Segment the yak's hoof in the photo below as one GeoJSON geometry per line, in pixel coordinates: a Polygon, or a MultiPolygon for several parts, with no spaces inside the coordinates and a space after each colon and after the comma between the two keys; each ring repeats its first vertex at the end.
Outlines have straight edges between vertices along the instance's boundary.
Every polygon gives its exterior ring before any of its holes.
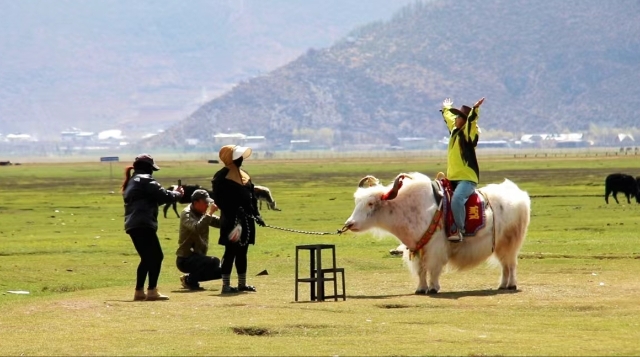
{"type": "Polygon", "coordinates": [[[424,295],[426,294],[426,290],[422,289],[419,289],[415,291],[415,294],[418,295],[424,295]]]}
{"type": "Polygon", "coordinates": [[[510,290],[515,290],[513,291],[517,290],[517,286],[515,285],[511,285],[513,286],[508,286],[507,289],[510,290]]]}
{"type": "Polygon", "coordinates": [[[427,292],[428,295],[434,295],[438,293],[438,290],[434,289],[429,289],[427,292]]]}

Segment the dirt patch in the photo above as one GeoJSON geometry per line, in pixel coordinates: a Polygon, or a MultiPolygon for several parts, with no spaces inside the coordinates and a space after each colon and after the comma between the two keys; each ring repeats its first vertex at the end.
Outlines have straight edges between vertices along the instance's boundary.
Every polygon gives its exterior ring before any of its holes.
{"type": "Polygon", "coordinates": [[[414,306],[412,306],[400,304],[379,304],[381,305],[376,305],[377,307],[385,309],[393,309],[410,308],[414,306]]]}
{"type": "Polygon", "coordinates": [[[86,288],[82,285],[69,285],[63,284],[65,285],[53,286],[45,286],[40,290],[43,292],[65,293],[69,292],[73,292],[83,290],[86,288]]]}
{"type": "Polygon", "coordinates": [[[268,329],[255,327],[233,327],[232,330],[235,334],[239,335],[256,336],[267,336],[271,335],[271,333],[268,329]]]}

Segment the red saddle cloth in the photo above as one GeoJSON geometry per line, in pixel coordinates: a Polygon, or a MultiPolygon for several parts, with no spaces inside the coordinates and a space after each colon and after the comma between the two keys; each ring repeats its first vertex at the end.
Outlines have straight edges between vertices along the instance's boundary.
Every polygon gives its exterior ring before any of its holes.
{"type": "MultiPolygon", "coordinates": [[[[482,195],[476,190],[468,199],[465,205],[466,210],[465,229],[465,236],[473,236],[479,230],[485,226],[485,201],[482,195]]],[[[443,188],[443,211],[445,231],[448,237],[457,233],[457,229],[455,227],[453,215],[451,208],[451,200],[453,193],[450,181],[446,179],[438,180],[443,188]]]]}

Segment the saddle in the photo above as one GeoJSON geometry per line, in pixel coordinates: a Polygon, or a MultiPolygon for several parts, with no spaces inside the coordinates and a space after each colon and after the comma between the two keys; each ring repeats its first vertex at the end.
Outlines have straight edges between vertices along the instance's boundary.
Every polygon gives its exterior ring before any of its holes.
{"type": "MultiPolygon", "coordinates": [[[[482,194],[476,189],[474,193],[469,197],[465,205],[466,214],[465,223],[465,236],[474,236],[479,230],[485,226],[486,216],[485,210],[486,206],[486,200],[482,194]]],[[[453,193],[453,189],[450,181],[445,178],[432,180],[432,188],[438,205],[442,201],[442,206],[444,225],[446,235],[449,236],[457,234],[457,228],[455,227],[453,215],[451,208],[451,200],[453,193]]]]}

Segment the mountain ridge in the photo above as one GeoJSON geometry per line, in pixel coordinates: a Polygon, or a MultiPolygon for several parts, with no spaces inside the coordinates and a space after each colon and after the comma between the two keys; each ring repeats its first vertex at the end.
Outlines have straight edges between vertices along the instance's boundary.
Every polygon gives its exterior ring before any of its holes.
{"type": "Polygon", "coordinates": [[[236,131],[252,135],[263,135],[278,143],[298,137],[295,132],[329,129],[334,133],[329,145],[357,142],[391,143],[399,136],[422,136],[434,139],[447,134],[438,111],[443,98],[453,96],[456,106],[471,104],[481,97],[488,97],[482,109],[480,124],[483,128],[520,133],[586,131],[593,127],[613,128],[638,127],[628,108],[640,104],[640,22],[634,20],[640,13],[640,3],[621,0],[605,3],[593,0],[575,1],[467,0],[463,1],[424,1],[407,5],[386,22],[375,22],[356,29],[330,47],[310,50],[290,63],[264,75],[240,83],[227,93],[203,106],[167,132],[147,142],[156,145],[170,143],[178,147],[187,138],[210,140],[215,133],[236,131]]]}

